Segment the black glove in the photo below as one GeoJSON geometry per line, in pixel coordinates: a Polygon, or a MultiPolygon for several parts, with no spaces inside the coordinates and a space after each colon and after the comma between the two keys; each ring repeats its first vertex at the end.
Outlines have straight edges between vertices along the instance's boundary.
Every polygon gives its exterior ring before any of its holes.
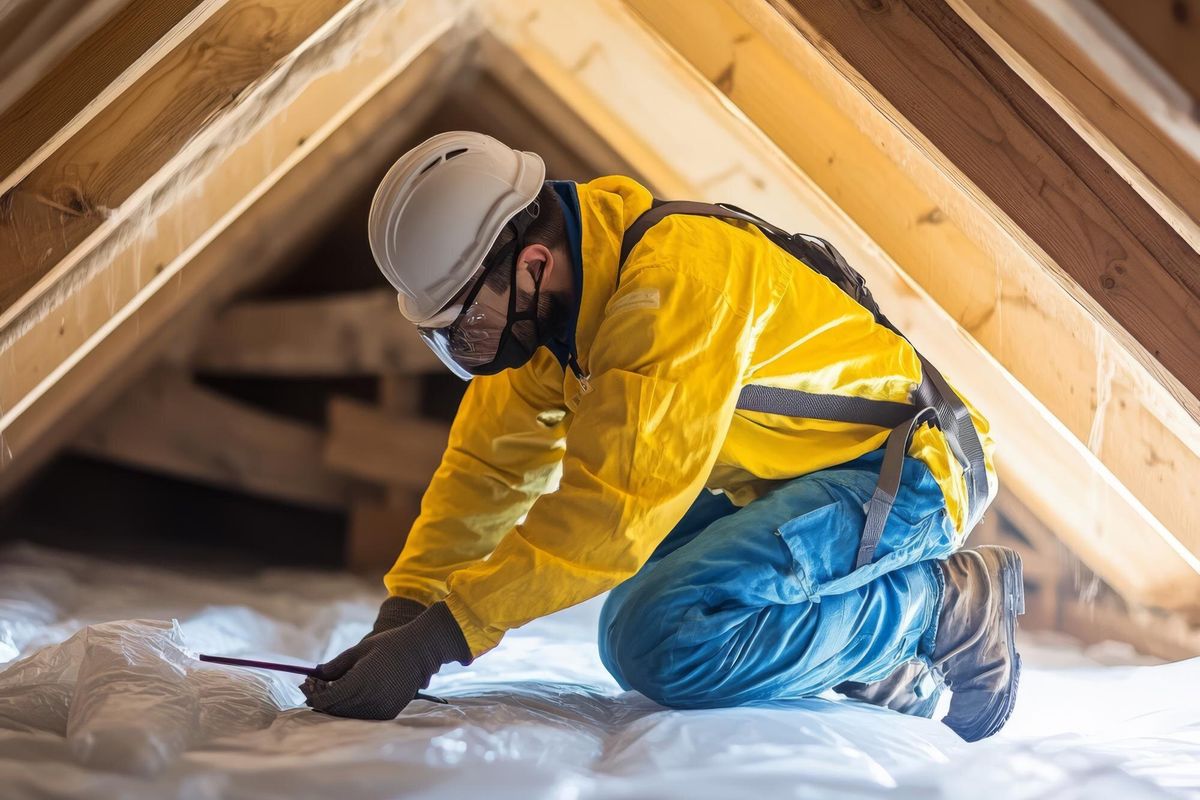
{"type": "Polygon", "coordinates": [[[465,665],[472,661],[471,654],[461,630],[443,601],[435,604],[407,624],[370,635],[326,664],[318,665],[318,678],[309,678],[301,687],[309,706],[318,711],[338,716],[366,719],[392,719],[402,711],[420,690],[427,687],[432,676],[445,664],[455,660],[465,665]]]}
{"type": "Polygon", "coordinates": [[[426,610],[426,606],[416,601],[402,597],[394,596],[386,599],[382,604],[371,631],[368,635],[379,633],[396,627],[400,627],[409,623],[426,610]]]}

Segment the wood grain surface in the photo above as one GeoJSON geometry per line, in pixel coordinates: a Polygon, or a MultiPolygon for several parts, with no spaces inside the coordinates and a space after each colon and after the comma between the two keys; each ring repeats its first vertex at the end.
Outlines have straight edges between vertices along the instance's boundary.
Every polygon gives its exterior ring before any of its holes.
{"type": "Polygon", "coordinates": [[[1091,23],[1095,15],[1049,16],[1038,0],[948,0],[956,12],[1036,91],[1107,160],[1109,164],[1165,218],[1195,250],[1200,250],[1200,152],[1187,141],[1200,141],[1200,118],[1187,120],[1162,98],[1149,96],[1144,78],[1132,63],[1116,64],[1126,47],[1108,28],[1091,23]]]}
{"type": "Polygon", "coordinates": [[[170,159],[181,150],[206,121],[234,103],[243,92],[340,9],[348,0],[233,0],[12,189],[0,197],[0,312],[9,306],[81,242],[170,159]]]}
{"type": "Polygon", "coordinates": [[[162,472],[209,485],[315,507],[342,507],[350,500],[349,481],[322,466],[323,433],[315,427],[267,413],[193,384],[186,375],[166,369],[154,372],[125,395],[88,428],[88,432],[75,443],[75,448],[96,458],[162,472]]]}
{"type": "Polygon", "coordinates": [[[771,0],[801,33],[834,50],[856,74],[851,79],[867,82],[944,160],[945,168],[961,174],[981,200],[996,207],[1013,236],[1025,237],[1047,254],[1066,280],[1078,285],[1077,300],[1093,306],[1118,338],[1140,345],[1139,357],[1156,376],[1173,377],[1190,396],[1182,398],[1196,415],[1200,389],[1200,257],[942,0],[771,0]]]}
{"type": "Polygon", "coordinates": [[[168,34],[179,21],[200,4],[202,0],[133,0],[81,42],[24,94],[0,113],[0,181],[8,176],[83,109],[157,41],[168,34]]]}
{"type": "Polygon", "coordinates": [[[1193,113],[1200,120],[1200,0],[1095,0],[1168,74],[1170,74],[1194,100],[1193,113]]]}
{"type": "Polygon", "coordinates": [[[0,6],[0,112],[26,91],[80,42],[115,13],[128,0],[5,0],[0,6]]]}

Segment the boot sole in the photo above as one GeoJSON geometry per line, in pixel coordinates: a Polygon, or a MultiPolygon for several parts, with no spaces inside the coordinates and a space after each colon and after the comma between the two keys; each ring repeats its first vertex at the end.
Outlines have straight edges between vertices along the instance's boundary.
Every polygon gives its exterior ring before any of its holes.
{"type": "Polygon", "coordinates": [[[959,731],[960,736],[967,741],[973,742],[992,736],[1000,730],[1011,716],[1015,704],[1021,669],[1021,659],[1016,650],[1016,636],[1017,617],[1025,613],[1025,605],[1023,579],[1023,565],[1020,555],[1007,548],[992,546],[980,546],[979,550],[992,550],[999,556],[1003,591],[1007,646],[1011,665],[1009,682],[1006,691],[998,694],[999,702],[994,705],[989,716],[983,723],[968,730],[959,731]]]}

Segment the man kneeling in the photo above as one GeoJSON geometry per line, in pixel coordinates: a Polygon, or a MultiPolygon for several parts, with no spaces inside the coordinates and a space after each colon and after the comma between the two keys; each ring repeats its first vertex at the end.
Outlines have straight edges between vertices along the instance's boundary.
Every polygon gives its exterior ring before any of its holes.
{"type": "Polygon", "coordinates": [[[400,310],[453,373],[471,381],[444,455],[401,556],[385,581],[390,593],[369,636],[330,662],[303,688],[312,708],[336,715],[378,719],[395,717],[445,662],[469,663],[495,646],[507,630],[611,590],[600,619],[599,644],[604,664],[622,686],[677,708],[717,707],[818,694],[828,689],[907,713],[932,716],[943,686],[954,692],[945,723],[972,742],[999,731],[1013,708],[1020,664],[1014,645],[1015,618],[1023,609],[1020,559],[1005,548],[958,549],[997,489],[987,424],[853,287],[853,270],[822,240],[788,236],[743,212],[685,203],[659,206],[644,187],[625,177],[605,177],[583,184],[545,180],[542,160],[475,132],[450,132],[433,137],[403,156],[382,182],[371,211],[370,234],[376,261],[399,295],[400,310]]]}

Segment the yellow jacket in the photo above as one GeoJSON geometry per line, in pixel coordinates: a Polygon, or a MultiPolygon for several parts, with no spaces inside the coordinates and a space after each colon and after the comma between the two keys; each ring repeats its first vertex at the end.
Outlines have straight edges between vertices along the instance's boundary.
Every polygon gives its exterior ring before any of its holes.
{"type": "MultiPolygon", "coordinates": [[[[922,372],[913,348],[823,277],[770,243],[756,228],[709,218],[675,215],[652,227],[631,253],[616,283],[622,233],[651,203],[651,193],[628,177],[605,177],[577,186],[582,232],[583,285],[576,334],[579,361],[590,377],[590,392],[544,348],[524,367],[472,380],[451,431],[447,451],[422,501],[421,514],[385,583],[390,592],[429,604],[445,598],[475,657],[495,646],[507,630],[598,595],[634,575],[704,487],[723,490],[741,506],[783,481],[853,459],[883,445],[889,431],[873,426],[804,419],[735,410],[739,389],[750,383],[905,402],[922,372]]],[[[966,512],[966,486],[941,431],[923,425],[908,452],[926,462],[945,495],[949,514],[961,534],[966,512]]],[[[971,408],[985,450],[989,487],[996,485],[988,423],[971,408]]]]}

